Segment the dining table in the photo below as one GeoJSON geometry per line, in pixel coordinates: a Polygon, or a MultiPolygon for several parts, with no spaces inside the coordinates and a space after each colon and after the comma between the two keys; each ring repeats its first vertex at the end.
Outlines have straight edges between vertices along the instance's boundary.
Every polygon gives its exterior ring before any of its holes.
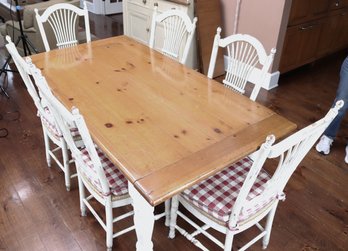
{"type": "Polygon", "coordinates": [[[57,49],[31,56],[33,62],[42,72],[54,94],[69,110],[75,105],[84,117],[93,140],[118,167],[128,180],[130,195],[133,199],[134,217],[137,239],[136,250],[153,250],[152,236],[154,227],[154,207],[193,185],[211,176],[258,149],[268,135],[273,134],[278,139],[287,135],[296,129],[296,125],[265,106],[233,91],[220,83],[170,58],[127,36],[117,36],[63,49],[57,49]]]}

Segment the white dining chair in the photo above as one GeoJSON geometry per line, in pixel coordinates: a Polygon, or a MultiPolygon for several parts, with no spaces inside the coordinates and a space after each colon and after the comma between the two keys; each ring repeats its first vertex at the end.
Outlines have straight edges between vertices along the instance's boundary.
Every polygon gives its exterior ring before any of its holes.
{"type": "Polygon", "coordinates": [[[113,209],[122,207],[133,204],[128,192],[128,183],[126,178],[117,167],[111,162],[107,156],[93,141],[83,117],[79,112],[77,108],[72,108],[72,112],[69,112],[51,92],[48,87],[45,79],[38,70],[32,74],[38,80],[38,86],[40,91],[47,102],[50,109],[71,151],[77,167],[79,185],[80,207],[82,216],[86,216],[87,207],[106,232],[106,242],[107,250],[112,250],[113,243],[113,239],[134,229],[134,225],[114,233],[113,228],[113,224],[117,222],[133,215],[133,210],[114,217],[113,209]],[[75,142],[70,132],[71,125],[76,126],[84,143],[84,147],[79,147],[75,142]],[[105,209],[105,220],[99,215],[93,206],[92,200],[98,201],[105,209]],[[87,197],[85,189],[90,193],[87,197]]]}
{"type": "Polygon", "coordinates": [[[56,46],[59,48],[64,48],[73,46],[78,44],[78,37],[77,39],[79,18],[80,16],[84,17],[85,30],[86,42],[90,42],[91,40],[88,11],[86,3],[84,0],[84,6],[83,10],[78,7],[71,4],[65,3],[60,3],[49,6],[40,16],[38,9],[35,9],[36,17],[37,22],[44,45],[46,51],[50,51],[50,46],[44,25],[46,23],[48,23],[53,32],[56,41],[56,46]]]}
{"type": "Polygon", "coordinates": [[[267,74],[273,61],[276,49],[272,48],[269,56],[261,42],[253,36],[242,34],[234,34],[222,39],[221,36],[221,28],[217,27],[217,33],[215,36],[207,75],[209,78],[213,78],[215,66],[219,48],[227,48],[227,64],[225,77],[223,83],[225,86],[241,94],[245,93],[247,83],[254,84],[249,98],[254,101],[255,101],[261,88],[266,80],[267,74]]]}
{"type": "Polygon", "coordinates": [[[153,13],[151,29],[149,46],[152,48],[158,49],[164,54],[178,61],[183,64],[185,64],[188,57],[189,52],[195,32],[197,19],[196,17],[191,21],[188,15],[184,12],[176,9],[172,9],[159,14],[157,5],[156,5],[153,13]],[[163,37],[161,36],[159,43],[163,44],[158,46],[154,43],[159,39],[159,35],[156,40],[156,33],[157,35],[161,26],[163,33],[163,37]]]}
{"type": "Polygon", "coordinates": [[[225,251],[232,250],[233,236],[255,225],[262,232],[238,250],[244,250],[263,237],[263,249],[267,248],[270,238],[272,224],[279,200],[285,200],[284,188],[294,171],[323,132],[335,117],[344,103],[342,100],[337,102],[335,107],[330,110],[325,117],[288,137],[274,145],[275,137],[271,135],[267,137],[266,141],[256,153],[254,162],[248,156],[240,160],[213,176],[186,190],[180,194],[173,197],[172,202],[170,230],[169,237],[174,238],[176,229],[195,245],[203,250],[207,250],[195,236],[202,233],[225,251]],[[268,174],[263,168],[267,159],[278,159],[278,164],[273,175],[268,174]],[[179,216],[194,227],[196,231],[189,233],[177,225],[177,216],[179,216]],[[179,204],[206,225],[200,226],[177,208],[179,204]],[[208,232],[210,227],[226,235],[224,243],[221,242],[208,232]],[[264,228],[259,222],[267,216],[264,228]]]}
{"type": "MultiPolygon", "coordinates": [[[[33,100],[38,111],[37,114],[40,118],[42,126],[45,146],[46,159],[49,167],[51,168],[52,158],[64,173],[65,179],[65,184],[67,191],[70,191],[71,185],[71,179],[77,176],[76,172],[71,174],[70,165],[73,161],[69,157],[67,145],[59,129],[55,123],[51,113],[47,106],[46,101],[41,98],[31,78],[31,67],[32,63],[30,57],[26,58],[27,63],[19,54],[15,45],[9,36],[6,36],[7,44],[5,45],[21,76],[29,94],[33,100]],[[57,154],[61,149],[62,159],[60,159],[59,154],[57,154]],[[57,147],[51,148],[51,142],[57,147]]],[[[82,144],[77,129],[72,127],[70,129],[75,141],[79,144],[82,144]]]]}

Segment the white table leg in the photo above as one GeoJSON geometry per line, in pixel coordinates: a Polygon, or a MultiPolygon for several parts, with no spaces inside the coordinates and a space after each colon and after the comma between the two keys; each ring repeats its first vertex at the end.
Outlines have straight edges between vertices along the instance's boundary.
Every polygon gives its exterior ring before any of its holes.
{"type": "Polygon", "coordinates": [[[138,251],[152,251],[153,249],[152,236],[155,218],[154,217],[154,209],[143,197],[134,187],[129,181],[128,184],[129,193],[133,201],[134,215],[134,221],[137,238],[136,249],[138,251]]]}

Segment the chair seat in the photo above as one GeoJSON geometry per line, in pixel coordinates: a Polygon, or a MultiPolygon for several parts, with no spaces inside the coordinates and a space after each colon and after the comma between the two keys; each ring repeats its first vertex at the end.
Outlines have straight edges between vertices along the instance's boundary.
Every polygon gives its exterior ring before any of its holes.
{"type": "MultiPolygon", "coordinates": [[[[213,176],[186,190],[182,193],[182,197],[187,201],[209,216],[218,221],[227,224],[229,220],[233,206],[245,179],[253,163],[250,158],[246,157],[235,163],[231,166],[221,171],[213,176]]],[[[262,168],[247,198],[249,200],[254,198],[264,190],[266,182],[270,179],[270,177],[262,168]]],[[[252,208],[248,208],[247,210],[243,210],[239,218],[239,222],[244,221],[270,204],[271,200],[267,200],[267,201],[260,203],[252,208]]]]}
{"type": "MultiPolygon", "coordinates": [[[[44,108],[45,114],[46,115],[40,116],[45,127],[58,139],[62,138],[63,136],[61,132],[57,127],[53,116],[50,111],[48,107],[46,107],[44,108]]],[[[75,137],[80,139],[80,134],[77,128],[75,127],[70,128],[70,130],[73,137],[75,138],[75,137]]]]}
{"type": "MultiPolygon", "coordinates": [[[[97,145],[96,150],[100,159],[107,181],[109,185],[111,194],[116,196],[120,196],[128,194],[128,183],[126,178],[121,172],[109,159],[102,151],[97,145]]],[[[82,157],[87,166],[92,169],[95,174],[96,172],[93,163],[86,148],[81,150],[83,155],[82,157]]],[[[100,182],[86,173],[84,173],[88,180],[96,187],[98,191],[105,196],[111,195],[109,194],[104,194],[100,182]]]]}

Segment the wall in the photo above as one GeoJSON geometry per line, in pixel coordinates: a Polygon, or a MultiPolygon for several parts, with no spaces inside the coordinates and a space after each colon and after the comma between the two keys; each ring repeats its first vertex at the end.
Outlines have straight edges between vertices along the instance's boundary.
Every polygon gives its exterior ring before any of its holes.
{"type": "MultiPolygon", "coordinates": [[[[277,48],[277,51],[271,72],[274,72],[278,70],[282,46],[284,39],[289,12],[291,4],[291,0],[241,0],[239,19],[237,33],[244,33],[252,35],[259,39],[263,44],[268,52],[273,48],[277,48]]],[[[229,35],[233,34],[234,23],[237,0],[221,0],[224,35],[229,35]]]]}

